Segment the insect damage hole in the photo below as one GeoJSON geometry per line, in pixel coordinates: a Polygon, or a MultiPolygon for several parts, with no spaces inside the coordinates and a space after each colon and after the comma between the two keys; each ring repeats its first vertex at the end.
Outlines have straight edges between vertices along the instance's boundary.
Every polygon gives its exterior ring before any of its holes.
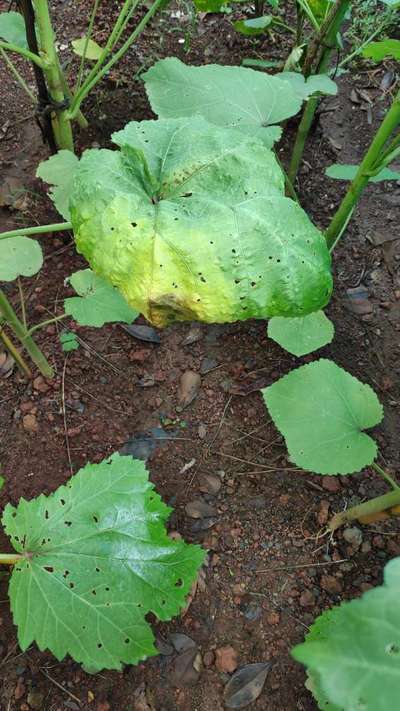
{"type": "Polygon", "coordinates": [[[54,568],[51,566],[44,566],[43,569],[48,572],[51,573],[55,572],[54,571],[54,568]]]}

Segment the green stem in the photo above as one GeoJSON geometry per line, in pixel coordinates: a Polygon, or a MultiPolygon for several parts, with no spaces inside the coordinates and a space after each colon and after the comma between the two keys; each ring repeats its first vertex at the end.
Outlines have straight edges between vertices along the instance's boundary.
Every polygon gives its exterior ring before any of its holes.
{"type": "Polygon", "coordinates": [[[348,522],[359,519],[361,517],[369,516],[386,510],[400,504],[400,488],[397,488],[396,490],[370,500],[346,510],[333,516],[328,524],[328,529],[333,532],[342,525],[348,522]]]}
{"type": "Polygon", "coordinates": [[[0,41],[0,47],[4,50],[16,53],[33,62],[37,65],[44,70],[45,68],[45,63],[42,58],[30,51],[26,49],[13,44],[8,42],[0,41]]]}
{"type": "Polygon", "coordinates": [[[307,1],[308,0],[298,0],[298,4],[306,15],[316,31],[320,30],[319,29],[319,25],[318,22],[313,13],[307,1]]]}
{"type": "Polygon", "coordinates": [[[300,204],[299,199],[293,185],[288,176],[283,165],[275,151],[275,157],[277,162],[281,169],[285,179],[286,194],[290,196],[293,200],[300,204]]]}
{"type": "MultiPolygon", "coordinates": [[[[347,11],[350,0],[338,0],[335,6],[332,10],[328,20],[324,25],[326,28],[326,34],[318,38],[318,45],[326,45],[318,67],[317,74],[324,74],[328,69],[332,50],[336,44],[336,37],[347,11]]],[[[288,171],[289,180],[294,184],[303,154],[305,143],[312,125],[315,113],[320,100],[319,97],[311,97],[306,103],[297,132],[294,146],[288,171]]],[[[306,57],[307,70],[306,74],[308,75],[311,69],[308,65],[306,57]]]]}
{"type": "Polygon", "coordinates": [[[25,300],[22,286],[20,277],[18,275],[17,279],[18,289],[19,293],[21,310],[22,320],[25,329],[27,330],[27,322],[26,315],[25,300]]]}
{"type": "Polygon", "coordinates": [[[50,96],[55,105],[52,120],[58,149],[65,149],[73,151],[73,137],[72,133],[71,122],[67,115],[65,103],[66,98],[63,88],[63,83],[61,79],[61,71],[57,54],[55,47],[55,37],[49,12],[49,8],[47,0],[34,0],[35,13],[40,40],[40,51],[45,60],[43,70],[45,74],[50,96]]]}
{"type": "Polygon", "coordinates": [[[368,150],[363,159],[356,174],[347,191],[338,209],[332,219],[325,234],[328,246],[329,248],[338,241],[338,237],[351,211],[353,210],[359,199],[370,178],[371,171],[373,171],[379,163],[384,147],[393,132],[400,124],[400,93],[399,91],[373,139],[368,150]]]}
{"type": "Polygon", "coordinates": [[[374,461],[371,465],[371,466],[381,477],[385,479],[394,490],[396,490],[400,489],[400,487],[392,477],[375,462],[374,461]]]}
{"type": "Polygon", "coordinates": [[[25,236],[29,235],[49,233],[53,232],[71,230],[73,225],[69,222],[65,222],[63,223],[57,223],[33,227],[23,228],[18,229],[4,232],[0,234],[0,239],[3,239],[18,236],[25,236]]]}
{"type": "Polygon", "coordinates": [[[21,560],[25,558],[25,556],[19,554],[11,553],[9,554],[0,554],[0,564],[7,565],[12,565],[17,563],[21,560]]]}
{"type": "Polygon", "coordinates": [[[20,368],[25,374],[29,379],[32,378],[32,372],[17,348],[14,345],[2,327],[0,325],[0,338],[5,348],[20,368]]]}
{"type": "Polygon", "coordinates": [[[44,377],[48,378],[52,378],[54,374],[53,370],[42,352],[28,333],[21,322],[18,318],[13,308],[7,298],[4,292],[0,290],[0,313],[5,319],[9,326],[13,331],[15,335],[28,352],[30,356],[44,377]]]}
{"type": "Polygon", "coordinates": [[[141,33],[147,24],[157,11],[160,6],[166,1],[164,0],[156,0],[137,26],[133,33],[128,38],[118,51],[113,56],[102,68],[92,80],[86,80],[80,90],[75,96],[67,116],[71,119],[75,118],[81,104],[84,99],[91,90],[102,78],[121,58],[125,54],[136,39],[141,33]]]}
{"type": "Polygon", "coordinates": [[[375,37],[381,33],[382,29],[382,24],[378,29],[373,32],[368,39],[363,42],[359,47],[346,57],[339,63],[337,68],[340,69],[347,65],[353,58],[359,55],[362,51],[375,37]]]}
{"type": "Polygon", "coordinates": [[[35,332],[40,329],[46,326],[61,320],[68,317],[68,314],[64,314],[57,316],[39,323],[32,327],[28,330],[27,331],[28,336],[30,336],[35,332]]]}
{"type": "Polygon", "coordinates": [[[91,14],[87,31],[85,35],[85,41],[83,51],[80,62],[75,88],[76,92],[80,88],[82,81],[85,60],[86,58],[87,48],[92,35],[94,23],[98,8],[100,0],[95,0],[91,14]]]}
{"type": "Polygon", "coordinates": [[[38,102],[35,96],[28,86],[16,67],[12,61],[11,61],[2,47],[0,47],[0,54],[7,65],[10,71],[14,76],[20,85],[30,98],[34,105],[38,102]]]}

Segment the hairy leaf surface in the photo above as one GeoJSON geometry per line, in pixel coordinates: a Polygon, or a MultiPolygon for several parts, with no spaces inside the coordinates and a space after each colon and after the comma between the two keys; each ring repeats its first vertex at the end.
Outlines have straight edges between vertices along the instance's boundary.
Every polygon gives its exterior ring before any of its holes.
{"type": "Polygon", "coordinates": [[[274,423],[285,438],[291,461],[304,469],[321,474],[348,474],[359,470],[372,463],[376,456],[377,448],[375,441],[362,431],[378,424],[383,417],[383,410],[376,395],[369,385],[362,383],[330,360],[321,359],[310,364],[298,368],[263,390],[264,399],[274,423]]]}
{"type": "Polygon", "coordinates": [[[332,323],[326,316],[323,311],[318,311],[310,314],[304,317],[291,318],[277,317],[272,318],[268,324],[268,336],[289,352],[298,357],[308,354],[324,346],[332,341],[334,333],[334,327],[332,323]]]}
{"type": "Polygon", "coordinates": [[[5,238],[0,240],[0,280],[7,281],[12,281],[19,276],[24,276],[28,277],[37,273],[40,269],[43,263],[43,257],[42,250],[39,243],[35,240],[24,236],[17,236],[15,237],[5,238]]]}
{"type": "Polygon", "coordinates": [[[168,58],[159,61],[143,75],[147,92],[152,109],[161,118],[166,118],[201,115],[207,120],[218,125],[234,127],[244,133],[261,138],[266,145],[270,147],[280,138],[281,130],[280,126],[272,126],[294,115],[300,110],[302,101],[290,82],[277,76],[268,75],[242,67],[210,64],[198,67],[186,65],[177,58],[168,58]]]}
{"type": "Polygon", "coordinates": [[[166,535],[165,522],[171,511],[154,491],[143,462],[116,454],[99,464],[88,464],[53,494],[47,497],[43,495],[29,502],[21,498],[17,508],[7,504],[1,521],[16,551],[24,556],[13,568],[9,589],[12,610],[20,645],[24,651],[34,640],[41,650],[49,649],[60,661],[68,654],[92,672],[105,668],[120,669],[122,664],[135,663],[157,653],[152,632],[145,616],[151,611],[161,620],[167,620],[179,612],[205,554],[198,546],[188,545],[182,541],[173,541],[166,535]]]}
{"type": "Polygon", "coordinates": [[[316,675],[319,689],[334,707],[346,711],[386,711],[397,708],[400,683],[400,609],[399,605],[400,587],[400,558],[396,558],[386,565],[383,585],[368,591],[359,599],[346,602],[322,614],[312,626],[303,644],[296,646],[292,652],[294,658],[306,665],[312,676],[316,675]]]}
{"type": "Polygon", "coordinates": [[[219,128],[199,118],[131,123],[112,137],[122,151],[87,150],[79,163],[71,205],[71,215],[78,250],[83,253],[94,271],[119,288],[130,306],[144,314],[153,324],[162,326],[174,320],[198,320],[208,322],[225,322],[278,315],[296,316],[317,310],[329,300],[332,285],[329,253],[323,237],[296,203],[284,196],[284,178],[273,154],[259,142],[232,130],[219,128]]]}
{"type": "Polygon", "coordinates": [[[39,164],[35,175],[52,186],[49,191],[49,195],[59,213],[67,220],[70,220],[69,202],[72,191],[74,177],[79,164],[79,159],[70,150],[62,150],[39,164]]]}

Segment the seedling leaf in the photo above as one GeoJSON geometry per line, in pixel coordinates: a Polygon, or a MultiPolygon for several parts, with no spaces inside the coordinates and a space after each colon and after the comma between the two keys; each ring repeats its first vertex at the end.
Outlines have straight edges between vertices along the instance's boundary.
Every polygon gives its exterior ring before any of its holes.
{"type": "Polygon", "coordinates": [[[362,431],[378,424],[383,417],[383,409],[374,391],[328,359],[322,359],[296,369],[262,391],[266,405],[275,424],[285,438],[291,461],[304,469],[321,474],[347,474],[358,471],[372,463],[376,456],[377,448],[375,441],[362,431]]]}
{"type": "Polygon", "coordinates": [[[270,320],[268,324],[268,336],[274,340],[283,348],[297,357],[303,356],[316,350],[331,342],[334,335],[334,327],[332,323],[326,316],[323,311],[319,311],[310,314],[304,317],[292,318],[275,317],[270,320]]]}
{"type": "Polygon", "coordinates": [[[365,57],[370,58],[377,62],[381,61],[387,57],[391,57],[397,60],[400,60],[400,40],[392,39],[383,39],[385,40],[370,43],[363,49],[362,53],[365,57]]]}
{"type": "MultiPolygon", "coordinates": [[[[333,164],[326,169],[325,174],[329,177],[341,180],[353,180],[358,170],[359,165],[341,164],[333,164]]],[[[400,172],[391,170],[390,168],[384,168],[376,175],[370,177],[369,182],[379,182],[387,180],[400,180],[400,172]]]]}
{"type": "Polygon", "coordinates": [[[17,236],[0,240],[0,280],[5,281],[12,281],[19,276],[24,276],[28,277],[37,273],[40,269],[43,263],[43,256],[41,247],[37,241],[24,236],[17,236]]]}
{"type": "Polygon", "coordinates": [[[119,291],[103,278],[95,274],[89,269],[76,271],[69,279],[70,283],[79,296],[65,299],[64,304],[65,313],[71,316],[81,325],[99,327],[106,323],[117,322],[132,323],[140,314],[129,306],[119,291]]]}
{"type": "Polygon", "coordinates": [[[60,335],[60,341],[62,345],[62,350],[65,352],[70,352],[79,348],[79,343],[76,334],[70,331],[66,331],[60,335]]]}
{"type": "Polygon", "coordinates": [[[19,12],[9,11],[11,12],[6,12],[0,13],[0,38],[5,41],[25,49],[28,49],[28,45],[26,37],[26,33],[24,20],[22,16],[19,12]]]}
{"type": "Polygon", "coordinates": [[[86,44],[86,37],[82,37],[71,41],[72,48],[75,54],[81,57],[85,54],[85,59],[92,60],[98,60],[101,56],[103,52],[103,48],[99,44],[90,38],[87,42],[87,47],[86,44]],[[86,53],[85,50],[85,45],[86,47],[86,53]]]}
{"type": "Polygon", "coordinates": [[[198,67],[186,65],[176,58],[169,58],[159,61],[143,75],[148,96],[152,108],[160,118],[166,118],[201,115],[207,120],[218,125],[234,127],[244,133],[260,137],[267,146],[271,147],[281,134],[281,128],[270,124],[276,124],[296,114],[301,107],[301,100],[289,82],[276,76],[267,75],[244,67],[226,66],[211,64],[198,67]]]}
{"type": "Polygon", "coordinates": [[[331,291],[330,257],[325,240],[298,205],[284,196],[284,179],[274,155],[259,142],[238,132],[218,127],[196,118],[133,122],[112,137],[122,151],[87,150],[80,161],[71,202],[71,213],[77,247],[95,271],[118,287],[129,304],[156,326],[163,326],[175,320],[225,322],[278,315],[297,316],[322,308],[329,299],[331,291]]]}
{"type": "Polygon", "coordinates": [[[145,618],[151,611],[162,621],[168,620],[179,612],[204,557],[200,547],[172,540],[166,535],[165,522],[171,511],[154,491],[143,462],[116,454],[99,464],[88,464],[49,497],[42,495],[29,502],[21,498],[17,508],[7,504],[1,521],[16,551],[24,556],[13,568],[9,590],[14,621],[17,626],[20,646],[25,651],[34,640],[41,650],[49,649],[59,661],[68,654],[92,673],[103,668],[120,669],[123,664],[133,664],[157,653],[151,628],[145,618]]]}
{"type": "Polygon", "coordinates": [[[273,21],[273,17],[269,15],[250,19],[242,20],[238,20],[233,23],[235,30],[244,35],[251,36],[263,34],[273,21]]]}
{"type": "Polygon", "coordinates": [[[399,595],[400,591],[400,557],[386,564],[383,585],[368,591],[359,599],[343,603],[338,607],[323,613],[312,626],[303,644],[296,646],[292,652],[295,659],[306,665],[312,676],[317,675],[318,684],[326,698],[335,708],[347,711],[386,711],[397,707],[400,682],[400,639],[399,635],[400,619],[399,595]]]}
{"type": "Polygon", "coordinates": [[[69,201],[72,190],[74,177],[79,164],[79,159],[70,150],[62,150],[39,164],[35,175],[52,186],[49,191],[49,195],[59,213],[67,220],[70,221],[69,201]]]}

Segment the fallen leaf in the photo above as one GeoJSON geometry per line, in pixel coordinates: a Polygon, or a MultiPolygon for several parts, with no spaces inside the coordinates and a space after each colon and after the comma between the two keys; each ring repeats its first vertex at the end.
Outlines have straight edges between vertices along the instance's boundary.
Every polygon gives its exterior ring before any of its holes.
{"type": "Polygon", "coordinates": [[[147,460],[156,449],[156,448],[166,444],[170,440],[177,436],[177,432],[169,429],[167,433],[163,428],[155,427],[150,430],[151,431],[138,433],[127,441],[120,450],[120,454],[125,455],[129,455],[136,459],[147,460]]]}
{"type": "Polygon", "coordinates": [[[198,575],[196,579],[192,584],[190,591],[187,596],[185,608],[182,610],[181,615],[182,619],[186,615],[195,597],[198,590],[204,592],[206,588],[206,565],[208,565],[208,558],[200,569],[198,575]]]}
{"type": "Polygon", "coordinates": [[[240,709],[245,707],[257,699],[261,693],[268,673],[271,667],[271,662],[265,663],[258,663],[246,665],[235,672],[225,687],[224,694],[225,703],[228,708],[235,709],[240,709]]]}
{"type": "Polygon", "coordinates": [[[162,341],[159,336],[153,327],[148,326],[144,325],[135,325],[137,324],[129,325],[120,323],[121,327],[126,331],[132,336],[142,341],[158,344],[162,341]]]}
{"type": "Polygon", "coordinates": [[[186,504],[185,509],[187,515],[194,519],[202,518],[214,517],[217,513],[216,509],[210,505],[202,499],[196,499],[186,504]]]}
{"type": "Polygon", "coordinates": [[[171,683],[175,686],[192,686],[198,681],[202,666],[201,656],[196,647],[189,649],[175,658],[171,674],[171,683]]]}
{"type": "Polygon", "coordinates": [[[183,408],[187,407],[196,397],[200,389],[201,385],[201,378],[199,374],[193,371],[187,371],[181,376],[180,381],[178,395],[179,404],[183,408]]]}
{"type": "Polygon", "coordinates": [[[202,329],[198,326],[195,326],[191,327],[188,333],[182,342],[181,346],[187,346],[197,342],[202,339],[204,334],[203,333],[202,329]]]}
{"type": "Polygon", "coordinates": [[[12,374],[14,367],[14,361],[11,355],[4,351],[0,353],[0,377],[7,378],[12,374]]]}
{"type": "Polygon", "coordinates": [[[156,711],[152,703],[148,697],[148,692],[144,683],[141,683],[134,693],[134,698],[133,711],[156,711]]]}

